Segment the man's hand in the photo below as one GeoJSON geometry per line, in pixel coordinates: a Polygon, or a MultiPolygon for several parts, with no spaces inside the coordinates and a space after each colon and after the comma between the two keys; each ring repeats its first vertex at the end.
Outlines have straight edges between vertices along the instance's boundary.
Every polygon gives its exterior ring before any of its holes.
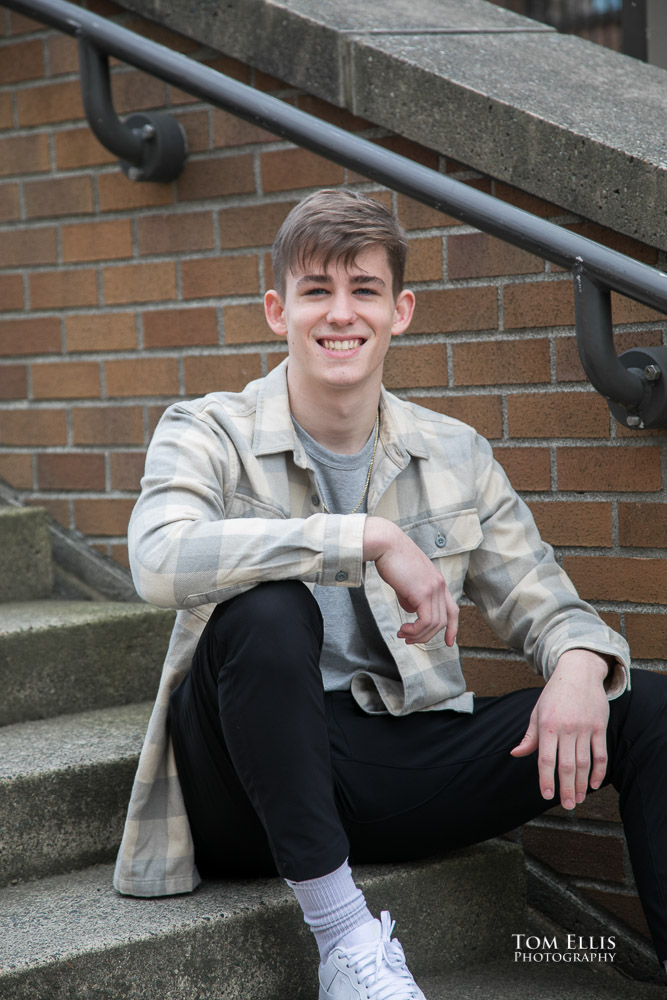
{"type": "Polygon", "coordinates": [[[609,667],[605,658],[589,650],[575,649],[563,654],[534,708],[526,734],[520,744],[510,752],[515,756],[526,756],[538,749],[540,791],[546,800],[554,797],[556,764],[562,807],[569,809],[584,801],[589,786],[597,790],[605,776],[607,763],[606,730],[609,717],[609,706],[604,686],[609,667]]]}
{"type": "Polygon", "coordinates": [[[363,557],[365,561],[373,561],[381,578],[394,589],[401,607],[408,613],[417,613],[416,621],[403,624],[397,635],[409,644],[426,642],[444,628],[446,645],[453,646],[457,633],[459,610],[443,578],[422,550],[395,523],[380,517],[369,516],[366,520],[363,541],[363,557]]]}

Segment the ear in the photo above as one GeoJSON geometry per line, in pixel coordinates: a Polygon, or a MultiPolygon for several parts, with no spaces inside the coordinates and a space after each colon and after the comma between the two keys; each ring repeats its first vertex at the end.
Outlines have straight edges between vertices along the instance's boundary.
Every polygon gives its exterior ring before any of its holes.
{"type": "Polygon", "coordinates": [[[394,320],[391,331],[392,335],[397,335],[403,333],[409,326],[413,316],[415,305],[415,298],[414,294],[411,290],[405,289],[400,292],[395,304],[394,320]]]}
{"type": "Polygon", "coordinates": [[[287,336],[287,325],[285,313],[284,304],[279,294],[276,290],[272,289],[266,292],[264,300],[265,315],[268,324],[274,333],[279,336],[287,336]]]}

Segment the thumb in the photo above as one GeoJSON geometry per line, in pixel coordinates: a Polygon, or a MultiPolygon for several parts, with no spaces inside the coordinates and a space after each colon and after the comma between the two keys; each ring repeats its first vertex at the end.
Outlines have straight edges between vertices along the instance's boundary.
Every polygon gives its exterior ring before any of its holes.
{"type": "Polygon", "coordinates": [[[538,748],[537,727],[531,719],[527,730],[521,742],[514,748],[510,752],[512,756],[519,757],[526,756],[534,752],[538,748]]]}

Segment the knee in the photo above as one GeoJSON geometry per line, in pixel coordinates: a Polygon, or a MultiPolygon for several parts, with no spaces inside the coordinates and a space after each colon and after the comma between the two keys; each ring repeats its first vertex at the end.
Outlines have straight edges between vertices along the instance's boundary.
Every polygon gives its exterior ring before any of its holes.
{"type": "Polygon", "coordinates": [[[320,608],[309,590],[301,581],[288,580],[260,584],[217,607],[212,615],[210,624],[218,640],[228,639],[231,634],[240,635],[265,643],[269,640],[276,653],[283,644],[292,649],[301,642],[314,640],[319,650],[322,640],[323,626],[320,608]]]}

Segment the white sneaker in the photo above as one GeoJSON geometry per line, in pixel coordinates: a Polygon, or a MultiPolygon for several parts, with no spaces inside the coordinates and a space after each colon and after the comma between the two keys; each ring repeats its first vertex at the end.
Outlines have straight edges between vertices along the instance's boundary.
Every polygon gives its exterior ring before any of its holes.
{"type": "Polygon", "coordinates": [[[402,946],[397,940],[390,940],[395,925],[387,911],[383,911],[376,932],[375,939],[368,943],[346,947],[343,942],[335,947],[319,970],[320,989],[319,1000],[425,1000],[424,995],[415,982],[407,967],[402,946]]]}

